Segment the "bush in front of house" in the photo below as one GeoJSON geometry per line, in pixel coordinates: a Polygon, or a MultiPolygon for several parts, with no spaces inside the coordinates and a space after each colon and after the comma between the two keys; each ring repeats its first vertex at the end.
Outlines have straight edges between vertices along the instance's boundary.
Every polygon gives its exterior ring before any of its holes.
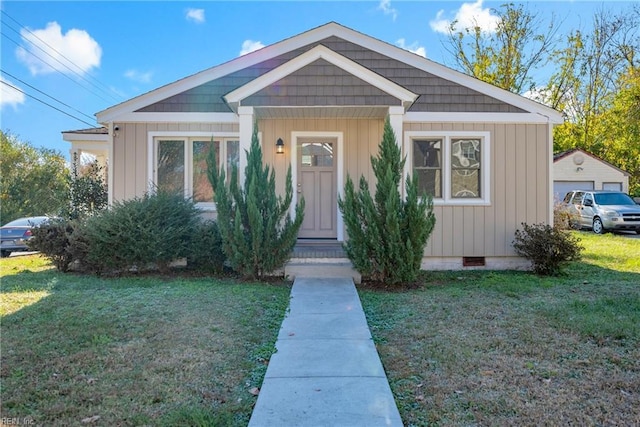
{"type": "Polygon", "coordinates": [[[27,243],[30,249],[38,251],[51,261],[58,270],[64,272],[68,271],[73,260],[73,254],[69,249],[70,241],[70,237],[79,223],[68,219],[52,219],[32,229],[32,236],[27,243]]]}
{"type": "Polygon", "coordinates": [[[264,165],[258,134],[258,126],[254,124],[250,149],[247,153],[247,166],[244,173],[244,184],[239,186],[237,167],[233,167],[231,176],[227,179],[223,168],[218,167],[215,150],[211,150],[207,159],[209,180],[215,192],[214,198],[217,208],[217,219],[222,241],[223,250],[232,268],[245,277],[260,279],[283,266],[289,259],[297,239],[297,235],[304,217],[304,201],[302,197],[295,208],[295,216],[292,220],[289,210],[293,195],[291,165],[287,170],[285,194],[284,198],[277,195],[275,187],[275,171],[268,165],[264,165]]]}
{"type": "Polygon", "coordinates": [[[355,267],[363,276],[375,281],[396,284],[415,281],[419,273],[425,246],[435,224],[435,217],[433,213],[432,198],[426,194],[419,194],[417,176],[407,177],[406,186],[406,199],[402,199],[399,188],[405,161],[402,156],[388,117],[385,122],[383,138],[380,144],[377,157],[371,156],[371,164],[377,180],[375,198],[371,196],[368,184],[363,175],[360,179],[358,192],[354,187],[353,181],[348,176],[345,188],[344,199],[339,198],[338,203],[344,218],[348,239],[344,245],[347,255],[355,267]]]}
{"type": "Polygon", "coordinates": [[[530,225],[522,222],[522,230],[516,230],[513,245],[516,253],[532,262],[532,269],[537,275],[556,276],[561,274],[564,268],[569,262],[581,259],[581,252],[583,248],[579,245],[580,239],[574,236],[569,232],[551,226],[546,224],[536,224],[530,225]]]}
{"type": "Polygon", "coordinates": [[[87,219],[84,225],[82,242],[86,245],[85,263],[95,271],[124,271],[132,269],[143,270],[156,267],[161,272],[166,272],[172,262],[188,257],[195,238],[194,232],[199,222],[199,213],[192,200],[187,200],[181,195],[160,192],[116,203],[108,210],[87,219]]]}
{"type": "Polygon", "coordinates": [[[188,268],[205,273],[221,274],[224,268],[224,263],[226,258],[222,250],[222,242],[220,233],[217,222],[207,220],[197,224],[194,231],[194,235],[187,258],[187,264],[188,268]]]}

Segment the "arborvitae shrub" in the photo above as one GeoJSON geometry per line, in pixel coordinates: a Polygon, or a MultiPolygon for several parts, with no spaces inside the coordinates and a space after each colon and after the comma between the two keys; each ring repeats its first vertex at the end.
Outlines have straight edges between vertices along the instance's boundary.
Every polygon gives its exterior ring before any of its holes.
{"type": "Polygon", "coordinates": [[[275,187],[275,171],[263,163],[263,159],[259,141],[257,123],[253,130],[251,146],[248,153],[243,186],[239,186],[237,168],[233,167],[230,179],[226,179],[224,169],[218,167],[215,150],[211,150],[208,161],[208,177],[215,191],[214,200],[217,207],[217,220],[222,240],[223,250],[232,268],[245,277],[261,278],[283,266],[289,259],[304,217],[304,199],[300,200],[295,209],[295,219],[291,218],[289,210],[293,195],[291,167],[287,170],[285,198],[278,196],[275,187]]]}
{"type": "Polygon", "coordinates": [[[532,262],[532,268],[535,273],[539,275],[554,276],[561,274],[565,266],[571,261],[579,260],[581,257],[581,251],[583,248],[579,245],[580,239],[571,234],[570,232],[559,229],[546,224],[538,224],[530,225],[522,222],[522,230],[516,230],[513,246],[517,253],[532,262]]]}
{"type": "Polygon", "coordinates": [[[360,177],[359,190],[355,190],[353,182],[348,175],[345,187],[344,199],[338,199],[339,206],[344,218],[348,239],[344,245],[347,254],[356,269],[364,276],[373,280],[393,284],[415,281],[419,273],[425,245],[435,223],[435,218],[432,211],[432,197],[426,194],[419,194],[417,177],[407,177],[406,186],[406,199],[402,199],[399,188],[405,161],[402,156],[388,118],[387,118],[377,157],[371,156],[372,167],[377,180],[375,198],[371,196],[368,184],[364,177],[360,177]]]}

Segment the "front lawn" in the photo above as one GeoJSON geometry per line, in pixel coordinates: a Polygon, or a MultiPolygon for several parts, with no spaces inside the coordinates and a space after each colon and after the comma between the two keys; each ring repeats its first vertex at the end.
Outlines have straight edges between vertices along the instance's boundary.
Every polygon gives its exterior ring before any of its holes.
{"type": "Polygon", "coordinates": [[[599,236],[592,233],[579,233],[585,249],[582,262],[573,263],[565,276],[558,278],[540,278],[524,272],[454,272],[425,274],[423,285],[417,289],[401,292],[385,292],[360,288],[360,296],[375,340],[405,425],[637,425],[640,421],[640,240],[611,235],[599,236]]]}
{"type": "Polygon", "coordinates": [[[247,425],[256,398],[249,391],[260,386],[288,301],[290,288],[287,284],[243,283],[203,278],[165,278],[148,276],[108,279],[57,273],[39,254],[0,259],[1,294],[1,418],[47,426],[105,425],[247,425]]]}

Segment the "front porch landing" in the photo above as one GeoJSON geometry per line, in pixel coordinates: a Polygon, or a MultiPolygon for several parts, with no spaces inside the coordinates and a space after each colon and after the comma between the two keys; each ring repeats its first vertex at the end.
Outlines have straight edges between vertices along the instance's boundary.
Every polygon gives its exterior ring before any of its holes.
{"type": "Polygon", "coordinates": [[[292,280],[299,278],[317,277],[330,278],[345,277],[352,278],[356,284],[361,283],[361,275],[356,271],[345,253],[341,243],[334,240],[299,240],[293,249],[293,253],[291,258],[285,266],[284,272],[285,276],[292,280]]]}

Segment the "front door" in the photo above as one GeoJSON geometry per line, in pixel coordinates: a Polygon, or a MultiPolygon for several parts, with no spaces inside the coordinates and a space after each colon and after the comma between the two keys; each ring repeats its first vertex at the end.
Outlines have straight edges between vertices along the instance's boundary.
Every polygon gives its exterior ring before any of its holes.
{"type": "Polygon", "coordinates": [[[298,193],[305,198],[305,213],[304,220],[298,235],[301,238],[336,239],[337,235],[337,202],[336,179],[336,152],[337,140],[330,138],[298,138],[298,164],[298,193]]]}

